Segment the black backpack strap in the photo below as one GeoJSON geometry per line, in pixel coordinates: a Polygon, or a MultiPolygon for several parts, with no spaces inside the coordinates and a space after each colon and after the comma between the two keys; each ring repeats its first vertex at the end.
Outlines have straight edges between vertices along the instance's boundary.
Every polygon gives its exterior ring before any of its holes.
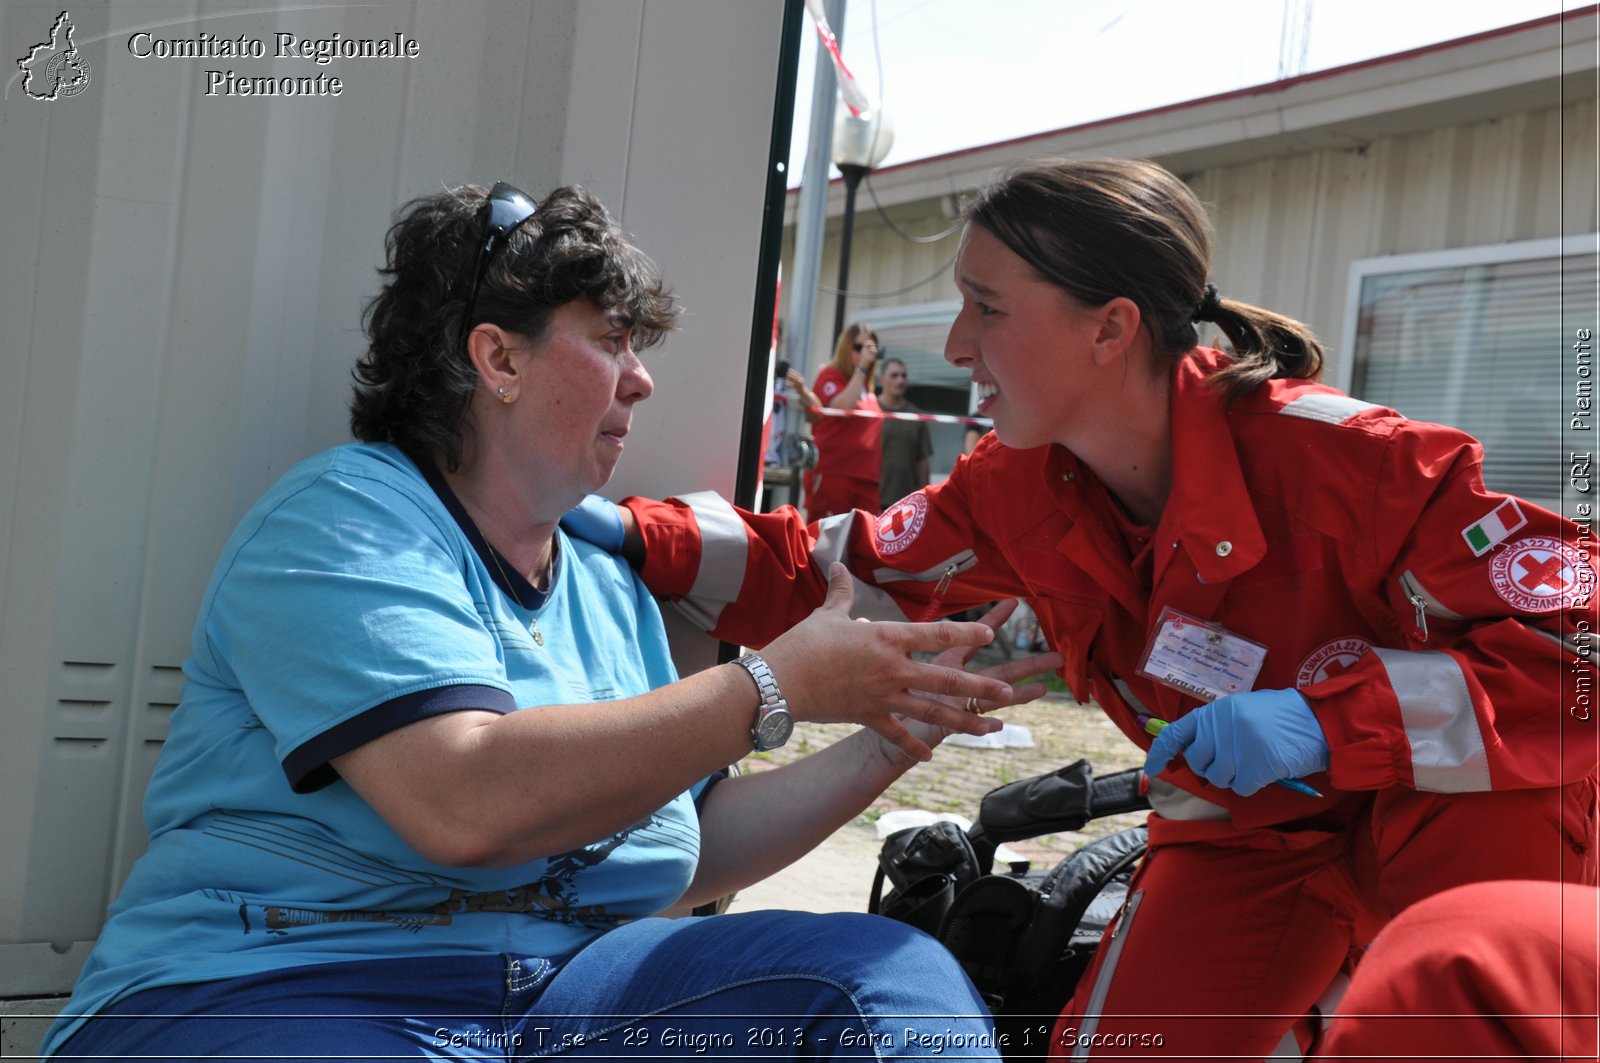
{"type": "Polygon", "coordinates": [[[1079,830],[1091,819],[1150,808],[1143,791],[1142,769],[1132,768],[1096,779],[1091,763],[1082,759],[1051,773],[1012,783],[992,790],[982,800],[974,835],[991,844],[1028,839],[1044,834],[1079,830]]]}
{"type": "Polygon", "coordinates": [[[1001,786],[987,793],[981,801],[978,819],[983,835],[994,842],[1017,841],[1043,834],[1079,830],[1090,818],[1090,792],[1093,780],[1093,771],[1089,761],[1081,760],[1051,773],[1001,786]]]}
{"type": "Polygon", "coordinates": [[[959,893],[939,927],[937,936],[959,962],[992,1009],[1003,1008],[1005,991],[1019,947],[1026,941],[1026,932],[1035,915],[1036,895],[1021,879],[986,874],[959,893]]]}
{"type": "Polygon", "coordinates": [[[1151,808],[1147,793],[1143,768],[1130,768],[1109,775],[1094,777],[1091,790],[1091,818],[1096,819],[1111,815],[1147,810],[1151,808]]]}
{"type": "Polygon", "coordinates": [[[1141,825],[1092,841],[1056,865],[1040,883],[1038,904],[1033,925],[1015,960],[1013,974],[1020,984],[1038,984],[1044,981],[1081,921],[1089,906],[1110,881],[1133,867],[1147,850],[1147,829],[1141,825]]]}

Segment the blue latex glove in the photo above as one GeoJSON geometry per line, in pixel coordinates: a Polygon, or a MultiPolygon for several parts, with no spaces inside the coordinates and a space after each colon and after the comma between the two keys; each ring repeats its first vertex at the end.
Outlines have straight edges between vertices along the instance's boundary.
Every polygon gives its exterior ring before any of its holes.
{"type": "Polygon", "coordinates": [[[614,503],[600,495],[590,494],[561,518],[559,524],[568,534],[593,544],[610,553],[620,555],[623,550],[625,534],[624,525],[614,503]]]}
{"type": "Polygon", "coordinates": [[[1320,726],[1305,699],[1294,690],[1265,690],[1227,696],[1195,710],[1166,726],[1155,739],[1147,757],[1144,773],[1153,777],[1164,771],[1175,756],[1182,755],[1190,769],[1216,786],[1247,796],[1278,780],[1293,779],[1329,768],[1329,748],[1320,726]]]}

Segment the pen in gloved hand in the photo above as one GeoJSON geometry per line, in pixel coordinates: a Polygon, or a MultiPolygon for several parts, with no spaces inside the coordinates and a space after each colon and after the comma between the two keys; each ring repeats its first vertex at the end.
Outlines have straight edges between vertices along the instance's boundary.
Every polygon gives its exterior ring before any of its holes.
{"type": "MultiPolygon", "coordinates": [[[[1274,780],[1275,784],[1297,793],[1316,798],[1320,798],[1324,796],[1320,791],[1297,779],[1288,778],[1274,780]]],[[[1168,721],[1142,714],[1137,717],[1138,724],[1149,734],[1153,736],[1157,735],[1168,725],[1168,721]]]]}

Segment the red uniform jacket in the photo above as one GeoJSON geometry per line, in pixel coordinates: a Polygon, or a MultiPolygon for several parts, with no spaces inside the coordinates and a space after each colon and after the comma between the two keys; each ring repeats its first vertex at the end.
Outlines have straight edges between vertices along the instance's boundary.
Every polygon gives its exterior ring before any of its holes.
{"type": "MultiPolygon", "coordinates": [[[[847,417],[825,416],[812,427],[818,454],[814,474],[862,479],[876,485],[879,479],[881,462],[881,421],[871,417],[847,417]]],[[[830,364],[819,371],[814,390],[825,405],[829,403],[849,384],[849,377],[830,364]]],[[[877,398],[871,391],[864,391],[853,409],[877,413],[881,408],[877,398]]]]}
{"type": "Polygon", "coordinates": [[[643,579],[657,594],[680,599],[713,635],[760,647],[821,604],[829,560],[844,560],[858,579],[857,613],[874,617],[924,619],[1002,598],[1022,597],[1031,604],[1051,645],[1067,658],[1061,673],[1079,700],[1092,697],[1134,743],[1149,747],[1138,713],[1174,720],[1200,703],[1193,697],[1137,674],[1150,637],[1165,605],[1267,646],[1255,689],[1297,688],[1312,706],[1331,748],[1329,772],[1308,777],[1322,801],[1271,786],[1247,798],[1212,787],[1177,761],[1165,778],[1228,811],[1238,827],[1307,820],[1332,828],[1354,816],[1363,792],[1399,786],[1444,793],[1562,785],[1594,775],[1597,757],[1589,634],[1595,626],[1593,525],[1573,525],[1543,508],[1484,489],[1479,443],[1455,429],[1414,421],[1308,381],[1271,381],[1229,407],[1204,378],[1223,356],[1204,349],[1183,360],[1175,374],[1172,408],[1173,485],[1163,516],[1143,552],[1098,478],[1060,446],[1013,451],[988,436],[945,482],[909,496],[875,519],[858,511],[805,528],[791,509],[761,516],[738,511],[711,493],[666,502],[627,499],[647,543],[643,579]]]}

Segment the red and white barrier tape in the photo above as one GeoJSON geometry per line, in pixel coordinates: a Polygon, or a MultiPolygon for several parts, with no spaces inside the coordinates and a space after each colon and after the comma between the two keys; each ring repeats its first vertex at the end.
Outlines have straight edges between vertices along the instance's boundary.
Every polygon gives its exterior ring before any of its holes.
{"type": "Polygon", "coordinates": [[[871,101],[843,61],[838,41],[825,16],[820,0],[806,0],[806,7],[814,22],[823,47],[828,51],[836,71],[839,89],[846,105],[855,117],[872,111],[871,101]]]}
{"type": "Polygon", "coordinates": [[[900,420],[932,423],[969,425],[985,428],[993,427],[992,419],[981,417],[892,411],[846,410],[827,407],[817,407],[811,412],[830,417],[857,417],[900,420]]]}

